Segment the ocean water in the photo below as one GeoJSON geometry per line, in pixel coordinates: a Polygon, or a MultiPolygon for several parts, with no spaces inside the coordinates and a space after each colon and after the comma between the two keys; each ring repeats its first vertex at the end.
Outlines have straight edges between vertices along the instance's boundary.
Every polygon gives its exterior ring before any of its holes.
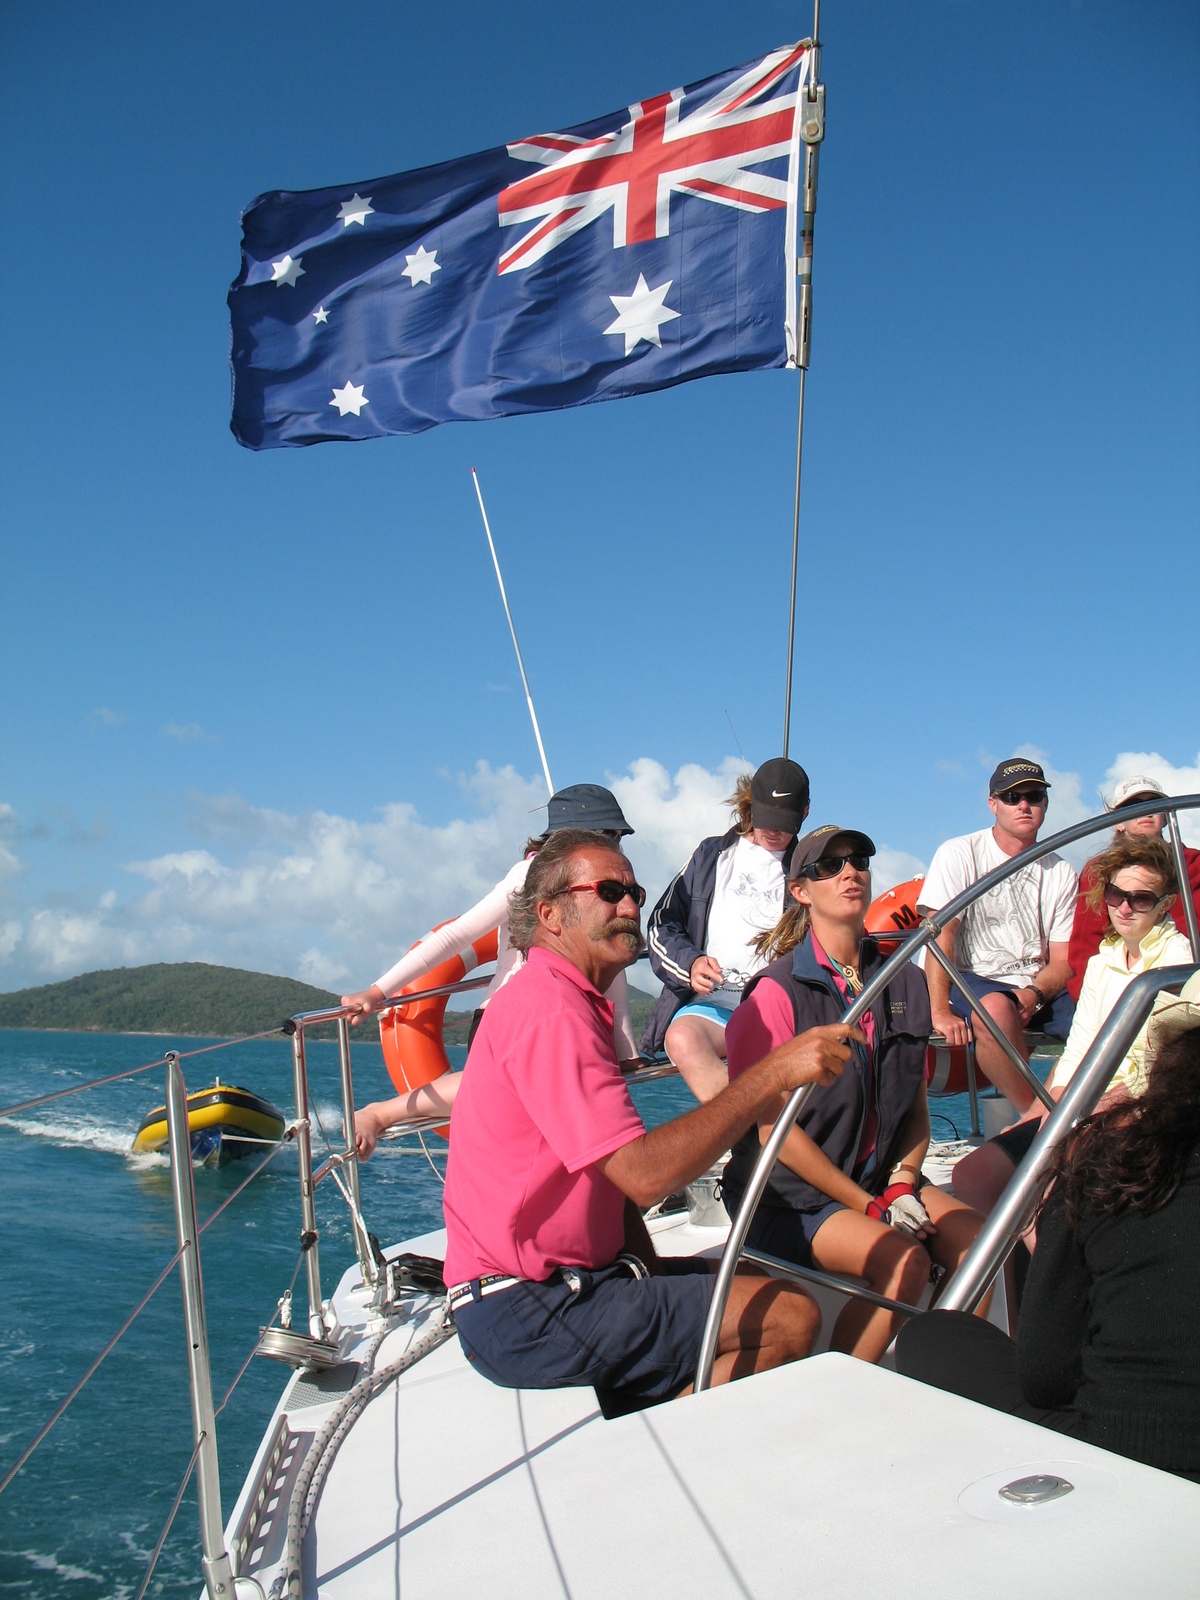
{"type": "MultiPolygon", "coordinates": [[[[0,1122],[0,1476],[158,1275],[176,1247],[166,1158],[129,1154],[131,1138],[144,1113],[163,1102],[165,1070],[160,1069],[0,1122]]],[[[39,1600],[132,1600],[191,1453],[192,1443],[178,1274],[173,1274],[0,1500],[0,1597],[39,1600]]],[[[201,1239],[215,1399],[221,1399],[270,1317],[296,1266],[300,1223],[295,1152],[283,1151],[201,1239]]],[[[152,1060],[168,1048],[191,1049],[210,1041],[134,1036],[0,1030],[0,1107],[152,1060]]],[[[364,1215],[385,1243],[441,1225],[440,1183],[418,1145],[382,1147],[362,1171],[364,1215]]],[[[217,1423],[225,1512],[230,1510],[290,1368],[256,1357],[217,1423]]],[[[290,1045],[263,1039],[182,1062],[189,1090],[221,1079],[251,1088],[287,1112],[292,1106],[290,1045]]],[[[148,1593],[193,1600],[201,1588],[195,1495],[189,1487],[148,1593]]],[[[331,1183],[317,1190],[322,1278],[327,1293],[355,1259],[344,1206],[331,1183]]],[[[340,1095],[336,1045],[314,1042],[308,1049],[311,1100],[332,1141],[338,1139],[340,1095]]],[[[683,1085],[670,1079],[635,1091],[640,1111],[651,1126],[694,1104],[683,1085]]],[[[253,1168],[253,1160],[194,1174],[201,1222],[253,1168]]],[[[354,1046],[355,1090],[361,1103],[390,1092],[378,1045],[354,1046]]],[[[435,1136],[427,1139],[435,1164],[444,1166],[444,1143],[435,1136]]],[[[304,1326],[302,1273],[296,1292],[297,1326],[304,1326]]]]}

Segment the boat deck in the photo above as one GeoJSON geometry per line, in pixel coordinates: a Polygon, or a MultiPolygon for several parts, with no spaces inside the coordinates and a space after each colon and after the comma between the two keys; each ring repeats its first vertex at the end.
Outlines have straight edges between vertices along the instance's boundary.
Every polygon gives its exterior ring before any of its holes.
{"type": "MultiPolygon", "coordinates": [[[[327,1600],[370,1600],[444,1593],[607,1600],[616,1594],[767,1600],[804,1593],[832,1600],[874,1592],[931,1600],[1000,1600],[1052,1594],[1059,1600],[1200,1594],[1200,1487],[840,1355],[826,1353],[775,1372],[606,1423],[590,1390],[502,1390],[474,1372],[452,1339],[381,1392],[350,1432],[330,1469],[305,1546],[303,1594],[327,1600]],[[1041,1508],[1013,1508],[997,1497],[1003,1483],[1037,1472],[1056,1473],[1076,1485],[1072,1493],[1041,1508]]],[[[357,1371],[348,1366],[345,1376],[300,1374],[290,1385],[264,1450],[280,1445],[267,1516],[242,1565],[269,1588],[281,1553],[287,1487],[310,1440],[357,1371]]],[[[656,1243],[663,1253],[719,1252],[723,1233],[671,1217],[657,1220],[656,1243]]],[[[377,1366],[395,1359],[439,1314],[439,1303],[422,1296],[378,1352],[377,1366]]],[[[335,1296],[344,1326],[364,1328],[366,1298],[350,1271],[335,1296]]],[[[405,1247],[441,1256],[443,1235],[430,1233],[405,1247]]],[[[243,1523],[249,1485],[230,1523],[231,1545],[243,1523]]]]}

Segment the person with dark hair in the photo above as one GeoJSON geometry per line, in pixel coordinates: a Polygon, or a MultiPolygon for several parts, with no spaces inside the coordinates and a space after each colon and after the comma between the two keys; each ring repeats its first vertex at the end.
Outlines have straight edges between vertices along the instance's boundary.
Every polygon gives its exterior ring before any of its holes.
{"type": "MultiPolygon", "coordinates": [[[[1147,970],[1192,962],[1190,943],[1171,921],[1170,912],[1178,897],[1173,856],[1159,837],[1144,834],[1127,836],[1118,832],[1115,842],[1092,862],[1092,882],[1088,893],[1093,910],[1103,910],[1109,924],[1109,933],[1089,962],[1067,1042],[1046,1087],[1056,1101],[1062,1094],[1116,1002],[1132,979],[1147,970]]],[[[970,1153],[954,1167],[953,1190],[962,1199],[985,1214],[991,1210],[1030,1147],[1047,1113],[1040,1102],[1034,1102],[1021,1120],[970,1153]]],[[[1145,1091],[1146,1075],[1143,1060],[1147,1031],[1143,1028],[1113,1077],[1113,1093],[1135,1097],[1145,1091]]],[[[1170,998],[1164,991],[1156,1005],[1165,1005],[1170,998]]]]}
{"type": "MultiPolygon", "coordinates": [[[[1073,973],[1066,987],[1072,998],[1078,1001],[1087,965],[1110,932],[1106,910],[1091,893],[1096,883],[1096,862],[1094,858],[1086,863],[1081,874],[1068,954],[1073,973]]],[[[1136,818],[1122,818],[1121,812],[1127,807],[1159,797],[1166,798],[1166,792],[1155,779],[1142,775],[1135,775],[1118,783],[1106,807],[1114,816],[1113,845],[1127,839],[1161,839],[1166,825],[1166,813],[1156,813],[1136,818]]],[[[1200,850],[1184,846],[1189,881],[1188,889],[1200,916],[1200,850]]],[[[1181,933],[1187,935],[1187,921],[1182,896],[1178,896],[1172,909],[1173,921],[1181,933]]]]}
{"type": "MultiPolygon", "coordinates": [[[[645,897],[626,858],[601,834],[571,830],[555,835],[532,862],[524,886],[510,897],[509,936],[527,960],[486,1011],[454,1110],[444,1197],[448,1301],[465,1355],[480,1373],[503,1386],[529,1388],[594,1385],[607,1414],[671,1398],[690,1387],[713,1291],[713,1265],[701,1259],[658,1260],[640,1212],[697,1177],[750,1126],[763,1107],[801,1083],[833,1082],[862,1032],[844,1025],[818,1028],[787,1042],[704,1106],[647,1132],[634,1107],[614,1050],[611,1007],[603,992],[642,949],[640,913],[645,897]]],[[[821,1321],[815,1303],[800,1289],[742,1267],[734,1278],[719,1335],[713,1382],[720,1383],[801,1357],[810,1351],[821,1321]]]]}
{"type": "MultiPolygon", "coordinates": [[[[1076,873],[1068,862],[1052,852],[993,887],[941,932],[937,943],[958,967],[973,996],[1026,1063],[1030,1057],[1025,1034],[1031,1028],[1065,1040],[1074,1007],[1065,987],[1070,974],[1067,954],[1077,889],[1076,873]]],[[[1034,845],[1046,815],[1049,785],[1041,764],[1023,756],[1000,762],[990,778],[988,805],[995,819],[993,827],[943,842],[935,853],[918,895],[921,916],[937,911],[990,872],[1034,845]]],[[[971,1009],[939,963],[925,961],[933,1024],[951,1047],[967,1045],[971,1036],[971,1009]]],[[[1031,1088],[987,1030],[974,1028],[975,1055],[983,1073],[1021,1114],[1034,1100],[1031,1088]]]]}
{"type": "MultiPolygon", "coordinates": [[[[832,1084],[813,1090],[785,1142],[747,1237],[753,1247],[787,1261],[864,1278],[875,1293],[915,1305],[930,1279],[931,1258],[952,1273],[976,1235],[983,1219],[958,1200],[928,1185],[921,1171],[931,1132],[923,1071],[931,1019],[924,976],[916,965],[903,966],[863,1017],[851,1064],[832,1084]]],[[[751,982],[727,1029],[730,1082],[788,1039],[840,1016],[885,962],[873,939],[864,936],[864,917],[871,900],[870,861],[876,846],[860,831],[824,826],[798,840],[791,860],[788,909],[760,948],[770,964],[751,982]]],[[[841,1312],[830,1339],[832,1349],[877,1362],[895,1334],[900,1316],[853,1298],[841,1312]]],[[[783,1105],[776,1100],[736,1145],[723,1177],[727,1205],[737,1207],[783,1105]]]]}
{"type": "Polygon", "coordinates": [[[641,1043],[647,1055],[664,1048],[697,1099],[705,1102],[726,1085],[725,1032],[728,1019],[750,978],[765,964],[754,942],[774,926],[783,908],[785,879],[794,842],[809,810],[809,781],[802,766],[782,758],[766,762],[753,774],[740,777],[730,802],[735,824],[723,835],[705,839],[662,894],[649,919],[647,935],[650,965],[664,986],[641,1043]]]}
{"type": "MultiPolygon", "coordinates": [[[[465,955],[476,941],[493,930],[499,930],[496,971],[473,1017],[468,1046],[489,1003],[519,969],[524,959],[509,937],[508,922],[509,896],[523,885],[531,860],[558,830],[583,827],[601,832],[618,848],[620,839],[633,833],[614,795],[605,787],[579,783],[556,792],[548,802],[548,826],[543,834],[528,840],[521,860],[477,905],[424,936],[367,990],[340,997],[342,1005],[353,1009],[352,1025],[384,1006],[387,998],[422,978],[453,955],[465,955]]],[[[382,1130],[404,1119],[448,1115],[462,1076],[453,1070],[410,1093],[364,1106],[356,1114],[356,1143],[360,1159],[369,1159],[382,1130]]],[[[625,973],[617,973],[610,997],[614,1007],[614,1025],[619,1059],[631,1064],[639,1057],[629,1012],[625,973]]]]}
{"type": "MultiPolygon", "coordinates": [[[[1145,1093],[1137,1100],[1122,1100],[1082,1121],[1065,1142],[1038,1220],[1038,1240],[1025,1289],[1016,1343],[992,1325],[961,1313],[936,1310],[909,1323],[896,1340],[896,1370],[908,1376],[1200,1483],[1200,1364],[1196,1359],[1196,1330],[1200,1314],[1200,1006],[1185,999],[1161,1011],[1151,1022],[1149,1048],[1153,1061],[1145,1093]]],[[[1200,996],[1195,977],[1183,990],[1200,996]]]]}

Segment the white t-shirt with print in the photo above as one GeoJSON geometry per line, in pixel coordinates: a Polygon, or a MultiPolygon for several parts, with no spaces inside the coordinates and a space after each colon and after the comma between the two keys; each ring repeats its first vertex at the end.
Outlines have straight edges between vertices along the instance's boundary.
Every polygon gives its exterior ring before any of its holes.
{"type": "Polygon", "coordinates": [[[713,895],[707,925],[706,954],[715,959],[728,974],[736,974],[731,987],[706,997],[718,1004],[735,1004],[744,983],[766,965],[765,959],[753,949],[753,940],[776,925],[784,904],[784,878],[782,862],[784,852],[770,851],[741,835],[734,844],[725,848],[718,857],[713,895]]]}
{"type": "MultiPolygon", "coordinates": [[[[962,970],[1019,988],[1047,963],[1049,943],[1067,943],[1071,935],[1077,889],[1077,874],[1068,862],[1052,852],[996,886],[966,910],[956,934],[956,963],[962,970]]],[[[944,842],[935,853],[919,893],[919,905],[935,912],[995,868],[1011,860],[998,846],[991,828],[944,842]]]]}

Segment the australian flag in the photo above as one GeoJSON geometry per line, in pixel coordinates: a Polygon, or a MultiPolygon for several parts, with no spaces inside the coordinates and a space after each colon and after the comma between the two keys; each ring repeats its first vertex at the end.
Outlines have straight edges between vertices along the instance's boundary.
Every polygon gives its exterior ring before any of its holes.
{"type": "Polygon", "coordinates": [[[589,123],[425,169],[339,188],[264,194],[243,215],[242,269],[230,292],[234,391],[232,429],[241,444],[257,449],[415,433],[441,423],[555,409],[637,394],[713,374],[793,365],[795,352],[796,216],[800,157],[799,104],[812,57],[807,41],[589,123]]]}

